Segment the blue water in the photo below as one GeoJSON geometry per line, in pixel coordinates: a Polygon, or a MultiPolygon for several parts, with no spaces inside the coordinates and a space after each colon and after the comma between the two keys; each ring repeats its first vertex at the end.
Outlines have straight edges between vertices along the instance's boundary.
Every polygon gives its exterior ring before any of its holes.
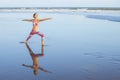
{"type": "MultiPolygon", "coordinates": [[[[22,64],[32,65],[32,60],[29,54],[29,52],[25,44],[19,43],[25,41],[31,30],[32,26],[32,24],[28,22],[24,22],[20,20],[25,19],[31,19],[33,13],[0,13],[0,46],[0,80],[119,80],[120,78],[119,73],[120,75],[120,36],[119,38],[120,32],[120,22],[112,21],[101,19],[95,19],[86,17],[86,15],[91,15],[91,13],[85,13],[85,15],[70,15],[66,14],[50,13],[39,13],[39,17],[42,18],[49,17],[53,18],[52,20],[43,22],[40,23],[40,31],[45,34],[44,56],[40,57],[39,59],[39,63],[41,67],[53,73],[47,73],[40,70],[39,71],[37,75],[33,75],[33,69],[22,66],[22,64]]],[[[41,53],[41,38],[35,34],[28,43],[29,47],[33,50],[34,53],[41,53]]],[[[112,14],[112,16],[116,16],[116,14],[112,14]]]]}

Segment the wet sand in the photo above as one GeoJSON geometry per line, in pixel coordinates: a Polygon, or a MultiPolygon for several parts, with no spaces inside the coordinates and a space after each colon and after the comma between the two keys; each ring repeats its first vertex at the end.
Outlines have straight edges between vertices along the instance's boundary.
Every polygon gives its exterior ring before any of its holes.
{"type": "MultiPolygon", "coordinates": [[[[66,14],[48,13],[39,13],[40,17],[44,18],[47,17],[51,17],[54,19],[50,21],[42,22],[40,25],[40,31],[45,34],[44,56],[39,58],[39,63],[41,67],[53,73],[47,73],[40,70],[38,71],[38,75],[34,76],[33,69],[22,66],[22,64],[33,65],[32,60],[26,47],[24,43],[19,43],[24,41],[28,35],[32,27],[31,23],[24,22],[20,21],[23,19],[27,19],[32,18],[32,13],[0,13],[0,18],[3,20],[0,20],[0,34],[1,38],[0,47],[0,80],[119,80],[120,78],[119,74],[120,74],[120,41],[120,36],[119,38],[120,30],[120,24],[119,22],[111,21],[100,19],[92,19],[82,15],[70,15],[66,14]]],[[[41,53],[41,38],[36,35],[28,42],[29,46],[33,51],[35,54],[41,53]]],[[[91,15],[91,13],[85,13],[85,15],[91,15]]]]}

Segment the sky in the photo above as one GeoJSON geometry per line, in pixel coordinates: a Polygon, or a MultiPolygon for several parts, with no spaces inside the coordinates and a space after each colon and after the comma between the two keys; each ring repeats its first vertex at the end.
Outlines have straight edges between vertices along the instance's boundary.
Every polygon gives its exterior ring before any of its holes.
{"type": "Polygon", "coordinates": [[[0,7],[120,7],[120,0],[0,0],[0,7]]]}

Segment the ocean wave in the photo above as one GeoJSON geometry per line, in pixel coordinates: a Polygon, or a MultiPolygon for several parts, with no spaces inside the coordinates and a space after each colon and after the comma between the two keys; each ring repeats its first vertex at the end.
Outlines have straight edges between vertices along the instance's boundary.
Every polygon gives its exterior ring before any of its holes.
{"type": "Polygon", "coordinates": [[[120,16],[114,16],[102,15],[87,15],[86,17],[95,19],[106,20],[116,22],[120,22],[120,16]]]}
{"type": "Polygon", "coordinates": [[[26,7],[28,8],[24,7],[20,7],[18,8],[12,7],[14,8],[0,8],[0,12],[120,12],[120,8],[77,8],[79,7],[72,8],[68,8],[70,7],[66,8],[65,7],[63,8],[64,7],[60,8],[62,7],[58,8],[59,7],[55,8],[48,8],[50,7],[44,8],[36,8],[26,7]]]}

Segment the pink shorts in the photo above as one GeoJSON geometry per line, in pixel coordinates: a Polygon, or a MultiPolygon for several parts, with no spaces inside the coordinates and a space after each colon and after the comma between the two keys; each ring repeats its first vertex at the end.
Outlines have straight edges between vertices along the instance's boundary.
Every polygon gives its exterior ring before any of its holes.
{"type": "Polygon", "coordinates": [[[42,37],[44,37],[44,34],[42,34],[38,31],[36,31],[32,30],[30,33],[30,35],[38,34],[39,35],[42,37]]]}

